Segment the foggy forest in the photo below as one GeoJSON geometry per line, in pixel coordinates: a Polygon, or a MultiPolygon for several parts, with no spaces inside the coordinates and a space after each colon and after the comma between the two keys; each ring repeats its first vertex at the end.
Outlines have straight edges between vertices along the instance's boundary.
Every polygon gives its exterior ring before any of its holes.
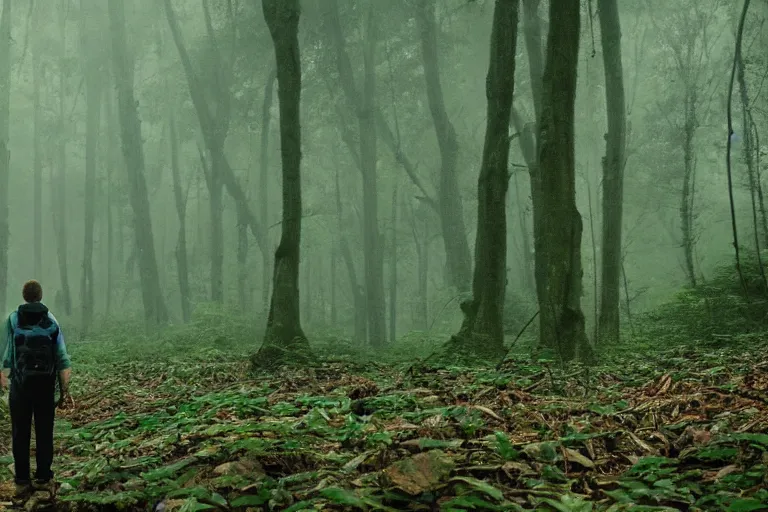
{"type": "Polygon", "coordinates": [[[72,405],[55,410],[54,488],[20,500],[13,397],[0,402],[0,506],[31,510],[218,510],[753,511],[768,510],[768,196],[768,130],[768,1],[761,0],[2,0],[0,19],[0,310],[9,315],[2,354],[19,344],[13,323],[26,281],[37,280],[71,358],[72,405]]]}

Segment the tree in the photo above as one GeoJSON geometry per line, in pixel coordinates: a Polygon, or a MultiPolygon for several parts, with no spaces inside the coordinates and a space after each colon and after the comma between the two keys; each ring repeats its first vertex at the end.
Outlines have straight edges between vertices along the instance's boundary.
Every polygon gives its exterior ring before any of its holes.
{"type": "Polygon", "coordinates": [[[187,227],[186,216],[188,193],[183,193],[180,173],[178,139],[175,118],[170,108],[168,116],[172,176],[175,206],[179,223],[177,241],[175,250],[183,321],[186,323],[190,321],[192,312],[190,295],[188,258],[186,233],[187,227]]]}
{"type": "Polygon", "coordinates": [[[621,50],[621,30],[617,0],[599,0],[598,5],[606,86],[605,91],[606,97],[608,130],[606,136],[606,152],[603,162],[601,289],[599,324],[599,342],[604,343],[616,343],[619,339],[620,317],[619,313],[622,237],[623,201],[623,181],[626,140],[626,113],[621,50]]]}
{"type": "Polygon", "coordinates": [[[80,0],[80,34],[82,62],[86,93],[86,138],[85,171],[85,195],[84,220],[85,228],[81,282],[82,328],[86,332],[93,316],[94,295],[93,254],[96,199],[96,163],[100,123],[102,95],[102,75],[101,42],[100,6],[92,1],[80,0]]]}
{"type": "MultiPolygon", "coordinates": [[[[66,190],[66,130],[65,109],[66,87],[66,16],[68,9],[68,0],[63,0],[59,6],[58,19],[60,30],[60,52],[58,60],[59,71],[58,84],[58,97],[57,142],[57,177],[52,182],[52,187],[59,192],[66,190]]],[[[56,232],[57,256],[61,285],[61,294],[65,315],[72,315],[71,289],[70,291],[68,264],[68,238],[66,232],[66,194],[56,193],[57,200],[54,206],[54,227],[56,232]]]]}
{"type": "Polygon", "coordinates": [[[579,350],[587,351],[589,344],[586,336],[584,315],[581,308],[582,280],[583,272],[581,258],[582,219],[576,206],[574,129],[575,119],[575,104],[580,28],[580,0],[563,0],[559,2],[550,2],[549,18],[550,24],[542,86],[542,102],[539,122],[538,153],[539,177],[537,185],[542,211],[534,220],[541,224],[536,227],[535,256],[540,314],[540,339],[543,346],[554,347],[563,360],[571,360],[579,350]]]}
{"type": "Polygon", "coordinates": [[[374,3],[370,3],[365,26],[365,33],[363,55],[363,81],[362,94],[358,89],[354,80],[353,71],[339,17],[338,1],[328,0],[328,31],[336,57],[336,64],[343,92],[350,106],[357,116],[359,129],[360,164],[363,186],[363,223],[366,308],[368,323],[368,339],[372,346],[380,348],[386,341],[386,314],[383,275],[383,263],[382,238],[378,224],[377,161],[377,130],[379,126],[375,96],[376,89],[375,60],[376,35],[375,30],[374,3]]]}
{"type": "Polygon", "coordinates": [[[478,210],[472,295],[472,300],[462,302],[464,321],[458,334],[452,338],[447,347],[449,352],[455,349],[468,353],[494,358],[502,356],[504,352],[503,315],[506,284],[506,195],[509,177],[508,164],[510,142],[509,129],[514,88],[515,64],[519,10],[519,0],[496,0],[493,19],[489,68],[486,81],[487,111],[486,132],[480,173],[478,181],[478,210]]]}
{"type": "Polygon", "coordinates": [[[274,45],[277,70],[278,94],[283,187],[282,194],[282,234],[275,256],[272,297],[263,344],[251,362],[256,366],[271,365],[286,361],[290,357],[300,357],[309,353],[309,343],[300,325],[299,270],[302,214],[301,179],[301,127],[300,123],[301,71],[300,51],[298,39],[298,27],[300,16],[299,0],[262,0],[263,11],[274,45]]]}
{"type": "MultiPolygon", "coordinates": [[[[241,221],[247,223],[253,236],[258,244],[263,254],[268,250],[265,227],[257,219],[249,205],[247,195],[239,183],[226,157],[223,141],[226,134],[224,128],[229,126],[229,106],[225,103],[220,110],[221,117],[215,117],[207,98],[204,85],[192,66],[192,62],[181,35],[181,30],[170,0],[165,0],[164,5],[167,19],[187,80],[191,98],[197,115],[205,145],[211,158],[211,164],[236,204],[241,221]]],[[[230,101],[228,93],[225,98],[218,98],[218,101],[230,101]]]]}
{"type": "Polygon", "coordinates": [[[447,113],[440,77],[437,38],[437,25],[435,19],[435,0],[417,0],[416,19],[418,24],[427,96],[440,151],[441,159],[438,203],[448,271],[451,282],[460,292],[468,292],[470,287],[472,263],[463,216],[463,207],[457,179],[457,168],[459,147],[456,131],[447,113]]]}
{"type": "Polygon", "coordinates": [[[136,247],[138,251],[143,304],[147,326],[162,324],[168,321],[168,314],[161,291],[153,237],[150,207],[145,178],[145,165],[140,123],[134,91],[134,80],[133,67],[128,55],[126,40],[124,7],[121,0],[109,0],[108,5],[112,45],[112,54],[118,101],[118,111],[123,153],[129,186],[130,201],[133,212],[133,221],[136,247]]]}

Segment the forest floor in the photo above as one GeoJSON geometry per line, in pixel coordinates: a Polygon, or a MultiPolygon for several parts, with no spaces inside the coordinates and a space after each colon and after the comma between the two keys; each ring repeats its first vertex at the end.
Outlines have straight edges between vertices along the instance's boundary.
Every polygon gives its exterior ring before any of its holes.
{"type": "MultiPolygon", "coordinates": [[[[595,510],[768,510],[768,344],[755,337],[727,347],[680,347],[668,350],[630,349],[599,368],[559,368],[551,362],[515,356],[501,368],[429,367],[338,361],[256,377],[248,375],[243,355],[213,348],[184,349],[185,355],[99,362],[97,343],[87,348],[92,354],[76,369],[76,408],[61,412],[57,421],[57,510],[547,510],[577,512],[595,510]]],[[[12,457],[0,458],[0,502],[10,502],[12,457]]],[[[9,453],[7,412],[2,418],[2,453],[9,453]]]]}

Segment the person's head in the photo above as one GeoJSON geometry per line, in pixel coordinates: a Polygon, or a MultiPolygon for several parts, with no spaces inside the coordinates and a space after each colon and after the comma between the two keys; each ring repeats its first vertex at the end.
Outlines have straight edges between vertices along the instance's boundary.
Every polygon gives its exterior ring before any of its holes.
{"type": "Polygon", "coordinates": [[[42,288],[39,282],[35,280],[30,280],[24,283],[22,291],[23,298],[25,302],[30,303],[40,302],[42,300],[43,294],[42,288]]]}

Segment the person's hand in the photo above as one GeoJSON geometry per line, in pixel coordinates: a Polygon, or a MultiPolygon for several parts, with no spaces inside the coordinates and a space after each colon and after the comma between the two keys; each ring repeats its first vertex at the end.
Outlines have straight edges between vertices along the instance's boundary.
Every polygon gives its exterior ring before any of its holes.
{"type": "Polygon", "coordinates": [[[0,372],[0,387],[4,390],[8,388],[8,378],[4,372],[0,372]]]}
{"type": "Polygon", "coordinates": [[[58,408],[66,409],[74,406],[75,404],[74,400],[70,394],[68,390],[61,392],[61,395],[57,405],[58,408]]]}

